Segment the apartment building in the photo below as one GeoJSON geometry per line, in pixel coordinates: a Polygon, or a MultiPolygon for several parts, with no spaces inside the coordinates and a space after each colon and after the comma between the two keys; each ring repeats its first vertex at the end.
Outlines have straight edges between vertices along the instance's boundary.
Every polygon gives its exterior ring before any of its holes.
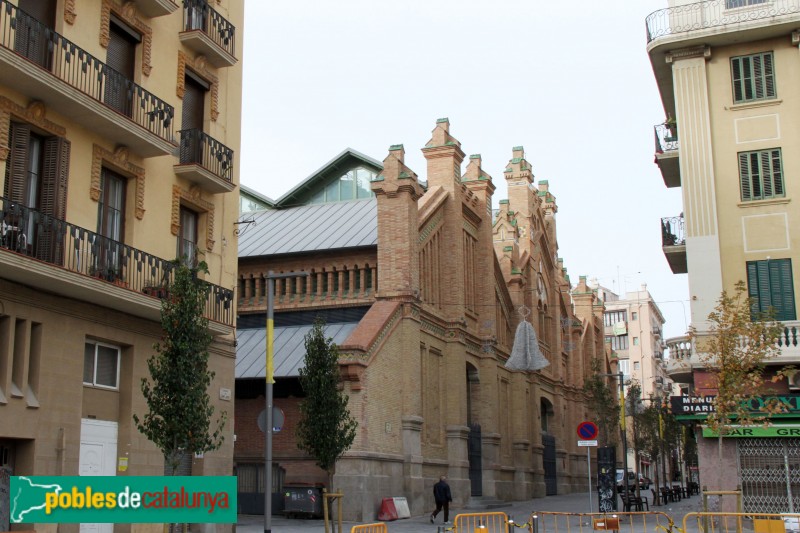
{"type": "MultiPolygon", "coordinates": [[[[431,488],[441,475],[448,475],[456,507],[475,499],[480,501],[513,500],[586,490],[586,450],[578,447],[574,428],[589,415],[582,387],[594,357],[608,369],[602,334],[602,303],[583,277],[573,289],[559,255],[554,214],[558,206],[546,180],[536,182],[522,147],[515,147],[503,172],[509,195],[493,210],[494,183],[477,154],[467,158],[447,119],[439,119],[423,152],[428,164],[424,180],[404,164],[405,147],[394,144],[382,162],[348,148],[274,202],[272,208],[243,214],[240,222],[236,394],[236,466],[240,482],[239,501],[255,513],[263,512],[264,438],[255,421],[264,409],[266,277],[270,271],[308,273],[275,281],[275,405],[285,412],[285,426],[273,438],[273,486],[304,484],[327,484],[327,476],[297,447],[294,437],[303,392],[296,377],[305,360],[303,340],[317,314],[327,319],[326,335],[339,345],[343,387],[358,428],[354,444],[337,465],[333,488],[344,491],[344,515],[351,520],[374,520],[383,497],[405,496],[413,515],[430,511],[431,488]],[[532,323],[548,367],[536,372],[510,371],[504,367],[513,346],[516,327],[523,319],[532,323]]],[[[275,511],[284,503],[273,497],[275,511]]],[[[248,202],[260,199],[249,193],[248,202]]]]}
{"type": "MultiPolygon", "coordinates": [[[[740,279],[745,282],[760,311],[773,307],[784,326],[780,356],[768,363],[768,376],[786,365],[800,363],[796,309],[800,207],[794,199],[794,173],[800,171],[798,152],[800,132],[794,125],[800,108],[800,97],[795,89],[800,70],[797,59],[800,36],[800,3],[796,0],[714,0],[692,3],[681,0],[670,0],[667,7],[647,16],[647,48],[665,112],[664,122],[655,127],[656,161],[667,187],[681,187],[683,213],[665,213],[661,221],[662,246],[672,272],[688,274],[692,326],[701,338],[708,330],[707,317],[724,289],[731,290],[740,279]]],[[[800,428],[800,413],[792,407],[773,429],[753,429],[749,436],[723,438],[724,467],[717,466],[717,439],[701,426],[703,415],[681,413],[680,418],[697,422],[701,484],[726,489],[742,486],[745,511],[800,512],[800,491],[793,479],[799,439],[786,437],[792,428],[800,428]]],[[[687,337],[666,340],[669,347],[668,374],[688,393],[710,394],[714,392],[687,337]]],[[[800,383],[797,377],[776,384],[775,394],[786,398],[787,405],[795,405],[800,383]]]]}
{"type": "MultiPolygon", "coordinates": [[[[161,452],[133,427],[132,415],[147,412],[139,382],[149,374],[146,363],[161,335],[160,312],[164,284],[172,279],[172,259],[203,260],[209,265],[208,281],[211,288],[205,310],[213,340],[209,365],[216,375],[209,392],[216,410],[232,414],[233,402],[236,251],[235,222],[238,215],[238,150],[240,145],[242,0],[167,0],[0,0],[0,329],[0,484],[11,475],[158,475],[164,473],[161,452]]],[[[233,433],[229,423],[222,448],[186,464],[184,473],[230,475],[232,468],[233,433]]],[[[8,530],[8,501],[0,499],[0,530],[8,530]]],[[[97,531],[130,531],[130,526],[100,524],[97,531]]],[[[36,524],[38,531],[56,531],[56,525],[36,524]]],[[[60,525],[60,531],[78,531],[78,525],[60,525]]]]}
{"type": "MultiPolygon", "coordinates": [[[[643,401],[660,401],[671,394],[672,382],[667,375],[664,363],[665,344],[662,338],[665,320],[657,304],[647,288],[646,284],[642,284],[638,290],[628,291],[621,297],[612,291],[599,285],[593,280],[592,286],[597,287],[598,295],[605,305],[604,322],[604,332],[606,344],[612,349],[612,357],[616,359],[618,371],[623,372],[626,391],[632,381],[640,385],[643,401]]],[[[647,457],[635,457],[634,450],[628,449],[628,466],[646,476],[654,480],[653,470],[654,466],[647,457]]]]}

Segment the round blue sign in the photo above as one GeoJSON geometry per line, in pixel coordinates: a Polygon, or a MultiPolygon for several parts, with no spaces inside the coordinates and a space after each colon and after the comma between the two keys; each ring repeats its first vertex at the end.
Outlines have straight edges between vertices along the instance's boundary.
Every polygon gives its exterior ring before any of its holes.
{"type": "Polygon", "coordinates": [[[578,437],[582,440],[595,440],[598,433],[598,429],[595,423],[588,421],[584,421],[579,424],[577,428],[577,433],[578,437]]]}

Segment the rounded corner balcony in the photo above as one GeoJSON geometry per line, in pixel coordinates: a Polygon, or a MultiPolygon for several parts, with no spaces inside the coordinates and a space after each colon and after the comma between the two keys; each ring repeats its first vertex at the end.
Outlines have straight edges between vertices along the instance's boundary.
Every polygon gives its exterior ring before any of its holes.
{"type": "MultiPolygon", "coordinates": [[[[0,270],[3,278],[43,290],[52,291],[55,286],[59,295],[95,304],[154,321],[160,320],[161,300],[169,296],[169,286],[174,277],[174,262],[166,260],[10,200],[0,197],[0,270]]],[[[233,333],[235,301],[233,291],[208,282],[208,293],[203,315],[209,320],[208,330],[215,335],[225,335],[233,333]]]]}
{"type": "Polygon", "coordinates": [[[12,80],[13,88],[33,100],[38,100],[74,122],[120,145],[125,145],[133,152],[143,157],[151,157],[171,154],[175,150],[174,131],[174,108],[17,7],[8,0],[0,0],[0,79],[12,80]]]}
{"type": "Polygon", "coordinates": [[[183,30],[179,35],[180,41],[188,48],[206,57],[211,65],[216,68],[231,67],[238,63],[235,54],[235,27],[208,4],[208,0],[183,0],[183,30]]]}
{"type": "Polygon", "coordinates": [[[667,374],[672,381],[676,383],[690,383],[692,379],[692,370],[693,362],[692,354],[693,350],[691,338],[687,335],[667,339],[666,343],[668,351],[668,356],[665,361],[665,369],[667,374]]]}
{"type": "Polygon", "coordinates": [[[737,43],[757,41],[791,34],[800,28],[800,0],[708,0],[700,2],[686,3],[655,11],[646,17],[647,49],[665,110],[675,116],[671,63],[667,62],[666,54],[671,51],[699,47],[717,47],[737,43]]]}

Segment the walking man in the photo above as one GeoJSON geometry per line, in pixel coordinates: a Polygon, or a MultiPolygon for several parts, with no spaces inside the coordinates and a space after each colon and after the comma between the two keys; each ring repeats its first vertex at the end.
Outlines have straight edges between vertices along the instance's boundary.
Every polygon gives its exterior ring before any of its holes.
{"type": "Polygon", "coordinates": [[[435,518],[443,508],[444,513],[444,524],[449,524],[449,504],[452,500],[450,488],[447,482],[447,476],[441,475],[439,481],[433,486],[433,491],[436,507],[430,518],[430,522],[433,524],[435,518]]]}

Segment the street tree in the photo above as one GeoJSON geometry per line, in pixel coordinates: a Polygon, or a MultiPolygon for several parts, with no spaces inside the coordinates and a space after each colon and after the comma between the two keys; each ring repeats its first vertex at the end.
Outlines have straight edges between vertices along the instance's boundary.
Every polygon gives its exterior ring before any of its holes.
{"type": "Polygon", "coordinates": [[[336,463],[351,446],[355,438],[357,423],[351,416],[348,407],[348,397],[340,388],[339,352],[336,344],[324,335],[325,321],[318,317],[312,329],[305,337],[305,353],[304,367],[299,370],[300,380],[305,396],[300,405],[300,418],[297,429],[297,446],[315,458],[316,462],[328,475],[328,486],[331,490],[336,463]]]}
{"type": "Polygon", "coordinates": [[[596,358],[591,361],[591,374],[584,382],[584,391],[586,395],[588,409],[596,423],[598,427],[598,442],[601,447],[614,446],[617,440],[620,409],[614,387],[610,386],[607,377],[602,376],[603,371],[600,360],[596,358]]]}
{"type": "Polygon", "coordinates": [[[148,412],[141,418],[134,413],[133,418],[138,430],[157,446],[165,457],[165,475],[175,475],[182,459],[190,454],[214,451],[222,445],[224,439],[223,432],[227,413],[221,411],[212,432],[210,423],[214,413],[207,391],[215,373],[208,370],[209,348],[212,338],[208,330],[208,320],[203,314],[210,286],[198,277],[198,273],[207,273],[207,265],[203,262],[192,268],[176,260],[171,266],[175,277],[167,284],[161,310],[162,340],[154,346],[155,353],[147,360],[150,378],[142,378],[141,389],[148,406],[148,412]]]}
{"type": "Polygon", "coordinates": [[[723,444],[723,437],[728,434],[735,425],[763,425],[769,423],[770,416],[782,409],[780,402],[762,402],[763,408],[753,410],[751,405],[765,393],[769,383],[783,378],[780,372],[768,380],[765,376],[765,363],[779,355],[777,341],[782,332],[781,324],[773,320],[771,314],[760,312],[757,303],[749,296],[744,281],[738,281],[732,294],[724,290],[714,309],[708,316],[709,329],[706,333],[691,329],[690,334],[703,370],[710,375],[709,385],[715,389],[714,410],[707,414],[704,424],[718,436],[718,484],[721,485],[723,444]]]}

